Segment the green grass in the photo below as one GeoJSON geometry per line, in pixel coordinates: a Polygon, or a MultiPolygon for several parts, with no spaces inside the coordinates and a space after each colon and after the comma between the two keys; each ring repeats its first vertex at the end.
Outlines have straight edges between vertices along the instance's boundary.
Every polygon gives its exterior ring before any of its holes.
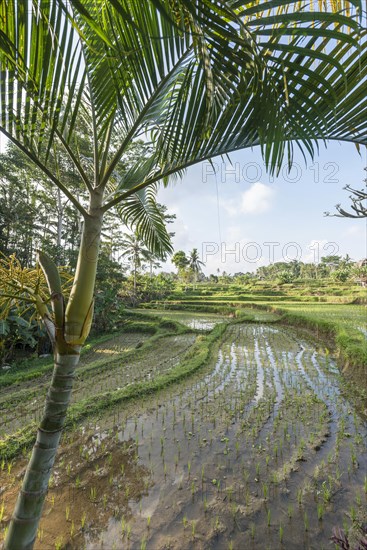
{"type": "MultiPolygon", "coordinates": [[[[337,323],[349,328],[352,329],[366,328],[367,314],[367,310],[364,305],[350,304],[306,304],[302,302],[300,303],[292,304],[288,304],[284,307],[287,311],[299,313],[308,318],[318,319],[337,323]]],[[[277,307],[275,303],[271,301],[267,304],[271,307],[277,307]]]]}
{"type": "Polygon", "coordinates": [[[366,306],[357,305],[329,304],[310,305],[301,303],[278,307],[278,305],[273,303],[268,303],[267,308],[281,315],[283,321],[294,326],[302,326],[311,330],[318,336],[326,338],[331,337],[336,348],[344,367],[352,366],[365,370],[367,366],[367,340],[366,336],[361,329],[366,329],[366,306]]]}

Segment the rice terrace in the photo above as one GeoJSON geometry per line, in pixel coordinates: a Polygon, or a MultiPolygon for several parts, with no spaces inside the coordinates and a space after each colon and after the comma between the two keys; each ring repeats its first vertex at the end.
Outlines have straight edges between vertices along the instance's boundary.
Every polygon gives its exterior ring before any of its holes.
{"type": "Polygon", "coordinates": [[[363,166],[367,142],[367,32],[365,4],[359,0],[331,2],[218,0],[144,0],[1,0],[0,5],[0,277],[0,546],[6,550],[283,550],[367,550],[367,325],[366,192],[355,180],[363,166]],[[204,255],[204,245],[217,230],[221,246],[233,239],[252,245],[255,237],[269,245],[284,237],[289,245],[316,240],[324,252],[318,257],[280,257],[239,265],[204,255]],[[256,181],[241,187],[217,178],[212,187],[201,179],[194,167],[231,154],[237,163],[245,155],[263,162],[273,186],[256,181]],[[324,183],[316,190],[307,174],[308,163],[324,156],[323,145],[329,144],[350,197],[324,217],[319,206],[340,198],[337,182],[330,186],[330,161],[324,160],[324,183]],[[280,177],[301,159],[307,165],[297,186],[281,188],[280,177]]]}
{"type": "MultiPolygon", "coordinates": [[[[171,299],[130,312],[122,321],[118,332],[90,345],[79,365],[67,426],[51,482],[35,548],[71,547],[76,548],[138,548],[145,544],[152,548],[245,548],[278,548],[329,548],[332,526],[341,526],[358,539],[358,525],[366,522],[366,402],[365,369],[351,375],[349,366],[343,375],[337,366],[362,360],[367,348],[360,328],[366,321],[365,305],[334,303],[330,294],[325,302],[284,302],[240,302],[245,296],[237,287],[202,284],[199,291],[172,294],[171,299]],[[239,292],[237,305],[218,305],[226,294],[239,292]],[[339,335],[348,336],[347,344],[335,345],[339,335]],[[188,297],[192,311],[185,308],[188,297]]],[[[13,506],[34,423],[40,419],[51,363],[36,361],[1,377],[2,447],[1,484],[3,488],[2,520],[7,517],[13,506]]],[[[356,287],[348,299],[354,302],[361,291],[356,287]]],[[[260,284],[258,297],[262,298],[267,288],[260,284]]]]}

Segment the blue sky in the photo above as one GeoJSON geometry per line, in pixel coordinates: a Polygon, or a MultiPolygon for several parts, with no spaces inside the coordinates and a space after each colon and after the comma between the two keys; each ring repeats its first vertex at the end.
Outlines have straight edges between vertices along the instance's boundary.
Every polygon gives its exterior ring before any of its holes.
{"type": "MultiPolygon", "coordinates": [[[[347,183],[360,189],[366,176],[367,156],[364,148],[359,155],[354,144],[330,142],[327,147],[320,143],[320,152],[313,161],[309,159],[306,165],[301,153],[296,152],[294,168],[289,175],[285,167],[278,178],[272,177],[266,172],[259,148],[238,152],[231,155],[232,167],[228,160],[215,159],[217,174],[213,173],[212,167],[207,163],[190,167],[182,179],[159,191],[159,201],[167,206],[170,212],[176,214],[177,218],[170,228],[175,231],[174,244],[175,250],[182,249],[187,252],[196,246],[206,263],[205,274],[225,271],[229,273],[253,271],[261,265],[267,265],[270,260],[292,259],[297,258],[303,261],[311,261],[332,253],[344,255],[348,253],[355,261],[367,256],[367,221],[323,216],[324,211],[335,212],[335,204],[340,203],[348,209],[350,202],[348,192],[342,189],[347,183]]],[[[168,261],[164,267],[172,271],[172,264],[168,261]]]]}

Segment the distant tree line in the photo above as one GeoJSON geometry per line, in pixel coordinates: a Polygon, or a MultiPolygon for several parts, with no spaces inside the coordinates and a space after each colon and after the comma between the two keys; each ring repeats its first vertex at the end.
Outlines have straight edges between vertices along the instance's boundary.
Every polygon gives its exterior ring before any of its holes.
{"type": "Polygon", "coordinates": [[[203,262],[200,261],[196,248],[188,255],[182,250],[173,253],[172,262],[177,270],[177,280],[182,283],[201,281],[227,284],[234,282],[241,284],[246,284],[257,280],[272,281],[280,284],[291,283],[296,280],[321,279],[329,279],[341,282],[352,281],[363,284],[367,284],[367,259],[356,262],[347,254],[343,257],[339,255],[331,255],[322,257],[320,262],[303,262],[296,260],[287,262],[283,261],[275,262],[268,265],[259,267],[255,272],[243,272],[239,271],[233,274],[228,273],[224,270],[217,269],[217,274],[205,275],[202,270],[203,262]]]}

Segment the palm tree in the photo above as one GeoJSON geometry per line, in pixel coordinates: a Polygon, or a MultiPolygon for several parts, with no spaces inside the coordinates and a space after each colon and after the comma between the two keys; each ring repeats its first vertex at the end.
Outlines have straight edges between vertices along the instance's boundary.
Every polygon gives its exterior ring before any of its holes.
{"type": "Polygon", "coordinates": [[[93,315],[93,296],[104,214],[117,206],[150,248],[159,253],[167,246],[167,237],[155,198],[158,183],[200,161],[246,147],[261,146],[265,161],[270,170],[276,171],[286,154],[291,164],[294,143],[311,156],[316,151],[316,139],[337,139],[365,143],[367,126],[365,86],[367,45],[361,1],[322,3],[316,12],[307,1],[283,0],[224,0],[219,2],[176,0],[53,0],[5,0],[0,3],[0,128],[4,135],[24,152],[65,196],[80,214],[84,222],[73,286],[68,301],[64,299],[58,271],[53,261],[44,254],[39,253],[39,262],[49,284],[50,302],[37,293],[37,287],[28,289],[29,297],[47,327],[54,349],[55,367],[36,441],[5,542],[5,548],[21,550],[33,546],[51,473],[65,420],[81,348],[88,335],[93,315]],[[63,147],[88,195],[86,200],[74,194],[68,186],[55,152],[59,146],[63,147]],[[117,166],[129,153],[129,145],[143,138],[142,154],[133,159],[128,170],[121,172],[117,166]],[[82,122],[94,144],[88,154],[81,154],[76,129],[82,122]]]}
{"type": "Polygon", "coordinates": [[[202,270],[202,266],[206,265],[199,258],[198,250],[195,247],[191,252],[189,256],[189,267],[193,273],[194,277],[194,289],[196,284],[198,275],[202,270]]]}
{"type": "Polygon", "coordinates": [[[121,244],[125,248],[121,256],[127,258],[132,265],[133,269],[134,292],[136,295],[136,287],[137,271],[141,266],[143,261],[149,261],[150,257],[150,251],[145,247],[143,242],[136,233],[132,234],[125,234],[121,244]]]}
{"type": "Polygon", "coordinates": [[[159,257],[155,254],[149,251],[145,258],[146,263],[148,264],[149,270],[149,276],[151,280],[153,277],[153,270],[161,267],[161,261],[165,260],[166,258],[159,257]]]}

